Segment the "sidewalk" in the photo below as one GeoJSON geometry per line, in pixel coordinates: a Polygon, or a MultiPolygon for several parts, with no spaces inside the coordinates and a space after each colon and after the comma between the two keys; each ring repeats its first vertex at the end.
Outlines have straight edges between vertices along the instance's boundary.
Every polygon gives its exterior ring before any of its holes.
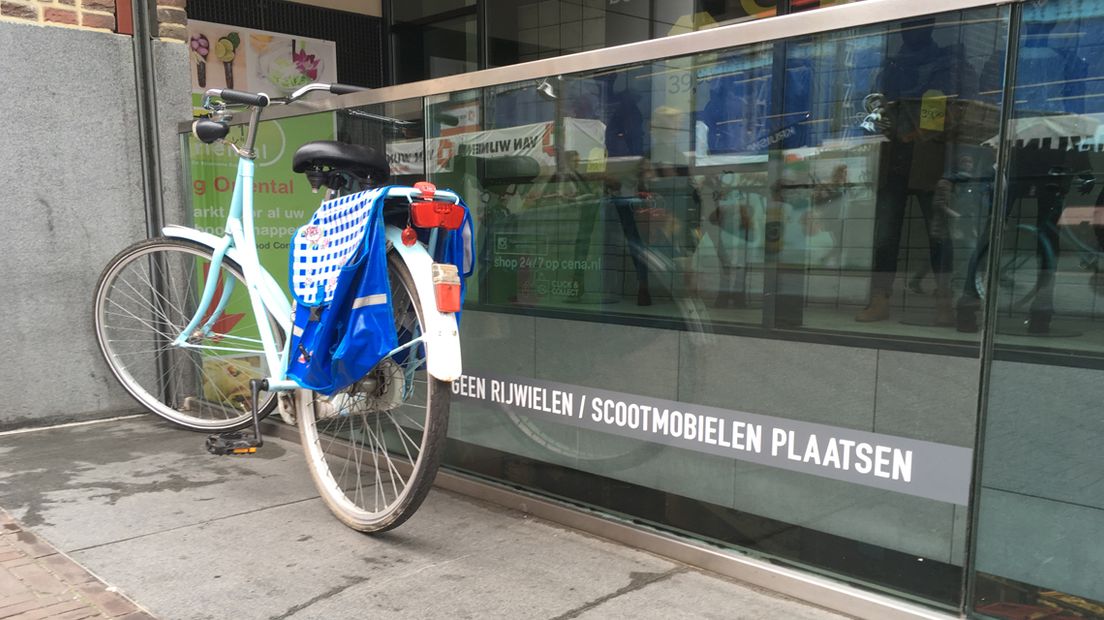
{"type": "Polygon", "coordinates": [[[121,620],[153,620],[151,616],[142,611],[132,602],[116,592],[72,560],[22,527],[0,508],[0,620],[28,620],[42,618],[77,620],[88,618],[115,618],[121,620]]]}
{"type": "Polygon", "coordinates": [[[372,617],[387,618],[718,618],[832,620],[844,617],[694,569],[665,559],[443,491],[433,491],[417,515],[396,531],[375,537],[363,536],[341,525],[318,500],[296,444],[274,438],[253,458],[211,457],[204,452],[202,435],[179,430],[149,417],[0,436],[0,505],[23,525],[1,520],[0,565],[21,583],[0,572],[0,619],[9,620],[3,611],[33,591],[36,601],[86,605],[100,615],[50,615],[41,603],[32,618],[150,617],[124,614],[84,591],[111,594],[102,584],[41,543],[47,541],[162,619],[251,618],[287,619],[372,617]],[[21,566],[9,567],[12,540],[18,540],[21,566]],[[42,540],[30,544],[31,531],[42,540]]]}

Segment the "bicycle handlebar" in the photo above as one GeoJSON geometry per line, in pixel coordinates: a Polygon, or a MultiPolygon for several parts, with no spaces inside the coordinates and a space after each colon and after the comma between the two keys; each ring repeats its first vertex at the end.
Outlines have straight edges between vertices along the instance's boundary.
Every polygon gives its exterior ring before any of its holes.
{"type": "Polygon", "coordinates": [[[370,89],[353,85],[339,84],[312,83],[301,87],[285,98],[275,98],[263,93],[253,93],[228,89],[210,89],[205,92],[204,107],[211,110],[215,109],[210,104],[210,99],[215,98],[219,99],[224,103],[249,106],[261,108],[271,105],[284,105],[292,103],[311,92],[323,91],[338,95],[348,94],[365,91],[370,89]]]}
{"type": "Polygon", "coordinates": [[[350,93],[362,92],[370,90],[369,88],[357,86],[335,83],[330,85],[329,86],[329,90],[332,94],[339,95],[352,94],[350,93]]]}
{"type": "Polygon", "coordinates": [[[267,94],[261,93],[256,94],[247,92],[228,89],[211,89],[206,92],[206,96],[210,97],[212,96],[217,97],[228,103],[245,105],[259,107],[266,107],[271,103],[271,99],[267,94]]]}

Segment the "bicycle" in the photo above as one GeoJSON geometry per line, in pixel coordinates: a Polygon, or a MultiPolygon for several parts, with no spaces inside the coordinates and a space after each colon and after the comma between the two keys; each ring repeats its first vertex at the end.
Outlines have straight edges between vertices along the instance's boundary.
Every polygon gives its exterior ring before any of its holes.
{"type": "MultiPolygon", "coordinates": [[[[1030,334],[1048,334],[1053,307],[1053,286],[1062,246],[1075,252],[1080,270],[1090,273],[1088,284],[1096,294],[1100,294],[1102,281],[1100,263],[1104,252],[1100,230],[1092,222],[1080,221],[1075,225],[1061,224],[1069,191],[1075,188],[1084,196],[1092,191],[1096,181],[1090,170],[1076,171],[1055,166],[1044,175],[1017,175],[1012,179],[1014,192],[1004,210],[1005,238],[1001,255],[997,257],[997,286],[1006,297],[1002,310],[1012,314],[1028,308],[1028,317],[1025,323],[1030,334]],[[1038,212],[1033,223],[1022,223],[1023,199],[1033,196],[1040,202],[1045,191],[1048,202],[1035,205],[1038,212]],[[1034,194],[1027,191],[1028,186],[1036,189],[1034,194]]],[[[977,309],[987,297],[989,243],[981,238],[967,265],[965,287],[959,303],[958,330],[968,332],[978,331],[977,309]]]]}
{"type": "MultiPolygon", "coordinates": [[[[361,532],[382,532],[401,525],[422,503],[435,476],[446,435],[452,381],[461,375],[461,357],[455,309],[442,309],[435,292],[459,284],[436,264],[438,229],[411,238],[411,208],[422,200],[446,211],[461,203],[459,195],[429,186],[380,188],[390,175],[386,159],[367,147],[331,142],[309,142],[298,149],[294,159],[295,172],[305,172],[315,191],[325,185],[328,200],[362,187],[386,192],[384,215],[391,306],[399,345],[360,380],[330,397],[303,389],[286,375],[292,356],[293,304],[259,261],[254,230],[253,185],[255,140],[262,110],[270,105],[289,104],[314,91],[345,94],[364,89],[342,85],[310,84],[281,99],[226,89],[209,89],[202,102],[208,115],[193,122],[193,136],[206,143],[225,141],[238,156],[237,177],[222,237],[183,226],[166,226],[159,237],[136,243],[116,255],[102,272],[95,294],[95,330],[102,354],[125,390],[150,411],[184,428],[218,434],[208,437],[208,449],[219,454],[250,454],[263,444],[259,421],[278,407],[286,420],[297,422],[308,466],[322,499],[342,522],[361,532]],[[231,116],[242,109],[251,114],[242,146],[226,141],[231,116]],[[254,433],[237,432],[252,425],[254,433]]],[[[403,125],[411,122],[365,113],[367,117],[403,125]]]]}

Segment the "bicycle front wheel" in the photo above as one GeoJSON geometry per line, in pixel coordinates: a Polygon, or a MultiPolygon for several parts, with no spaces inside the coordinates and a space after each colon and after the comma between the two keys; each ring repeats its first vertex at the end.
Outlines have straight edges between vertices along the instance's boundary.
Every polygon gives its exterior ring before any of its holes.
{"type": "MultiPolygon", "coordinates": [[[[426,370],[426,360],[433,350],[421,343],[384,359],[357,383],[329,397],[302,389],[298,395],[298,423],[309,470],[323,500],[341,521],[357,531],[372,533],[393,529],[407,520],[423,502],[436,474],[447,432],[450,392],[450,383],[433,378],[426,370]]],[[[392,252],[388,257],[394,321],[401,345],[424,334],[425,321],[412,277],[401,259],[392,252]]]]}
{"type": "MultiPolygon", "coordinates": [[[[156,238],[134,244],[113,258],[101,275],[95,296],[95,330],[100,348],[111,370],[129,394],[153,413],[192,431],[220,432],[243,427],[251,423],[251,398],[249,379],[271,377],[240,266],[226,257],[217,273],[211,273],[211,249],[200,244],[184,240],[156,238]],[[214,296],[196,331],[181,346],[173,343],[194,316],[208,278],[218,278],[214,296]]],[[[269,414],[277,404],[275,394],[261,392],[261,415],[269,414]]],[[[278,344],[282,343],[283,333],[273,317],[267,316],[278,344]]]]}

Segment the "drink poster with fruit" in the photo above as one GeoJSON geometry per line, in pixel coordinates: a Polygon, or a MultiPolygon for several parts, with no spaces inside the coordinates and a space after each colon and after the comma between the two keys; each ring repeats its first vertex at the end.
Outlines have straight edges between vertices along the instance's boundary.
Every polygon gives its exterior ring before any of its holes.
{"type": "Polygon", "coordinates": [[[188,24],[189,38],[189,57],[193,93],[200,95],[209,88],[228,88],[253,92],[263,92],[274,97],[282,97],[307,84],[314,82],[331,83],[337,81],[336,62],[336,44],[330,41],[200,21],[190,20],[188,24]]]}

